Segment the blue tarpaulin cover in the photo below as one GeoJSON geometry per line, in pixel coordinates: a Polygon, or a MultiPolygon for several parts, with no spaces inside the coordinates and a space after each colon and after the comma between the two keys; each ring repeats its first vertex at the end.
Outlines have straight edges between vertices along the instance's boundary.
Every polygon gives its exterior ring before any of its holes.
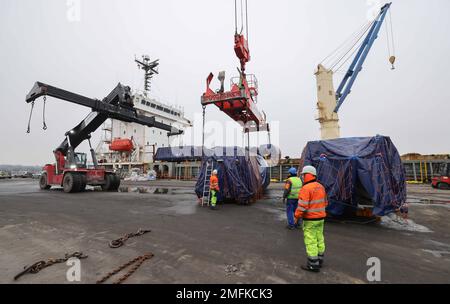
{"type": "MultiPolygon", "coordinates": [[[[176,162],[193,161],[202,161],[202,147],[198,146],[175,146],[173,147],[164,147],[158,148],[155,157],[156,161],[176,162]]],[[[221,155],[234,156],[238,155],[245,156],[245,150],[240,147],[231,147],[218,147],[210,149],[206,148],[204,149],[206,156],[213,155],[221,155]]],[[[252,153],[256,153],[263,156],[269,154],[273,156],[273,159],[278,160],[280,157],[280,153],[279,148],[273,145],[262,145],[258,148],[252,147],[250,149],[252,153]]]]}
{"type": "Polygon", "coordinates": [[[194,146],[183,146],[181,147],[162,147],[157,150],[155,157],[155,161],[177,162],[192,161],[200,161],[202,158],[202,148],[194,146]]]}
{"type": "Polygon", "coordinates": [[[219,196],[219,200],[226,201],[234,201],[240,203],[248,203],[261,197],[264,191],[270,183],[269,170],[263,157],[259,155],[251,155],[249,158],[245,156],[245,152],[241,148],[229,147],[219,147],[210,150],[208,155],[203,159],[199,177],[195,187],[195,192],[200,199],[203,194],[207,162],[213,162],[213,168],[218,170],[219,187],[220,189],[219,196]]]}
{"type": "Polygon", "coordinates": [[[383,216],[393,212],[406,203],[406,185],[404,168],[399,153],[389,137],[379,136],[374,137],[360,138],[343,138],[331,140],[309,142],[303,152],[302,159],[305,165],[312,165],[318,169],[318,181],[325,186],[329,201],[327,212],[333,215],[342,215],[360,205],[373,205],[373,215],[383,216]]]}

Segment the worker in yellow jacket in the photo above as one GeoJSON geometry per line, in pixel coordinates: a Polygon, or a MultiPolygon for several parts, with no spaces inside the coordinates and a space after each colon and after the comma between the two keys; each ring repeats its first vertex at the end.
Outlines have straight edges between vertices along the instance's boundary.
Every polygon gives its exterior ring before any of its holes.
{"type": "Polygon", "coordinates": [[[298,198],[300,190],[302,186],[302,181],[297,175],[297,169],[293,167],[289,169],[289,176],[285,183],[285,187],[283,195],[283,200],[286,204],[286,212],[288,224],[287,227],[290,231],[294,229],[299,228],[299,225],[296,225],[294,219],[294,214],[297,208],[298,204],[298,198]]]}
{"type": "Polygon", "coordinates": [[[326,208],[328,204],[326,192],[324,186],[317,182],[317,172],[315,168],[311,166],[305,166],[302,171],[302,175],[304,184],[299,193],[298,206],[295,213],[296,224],[301,219],[303,219],[304,240],[307,253],[307,262],[306,266],[302,266],[302,269],[314,272],[319,272],[323,264],[325,249],[325,241],[323,233],[324,229],[324,223],[326,216],[326,208]]]}

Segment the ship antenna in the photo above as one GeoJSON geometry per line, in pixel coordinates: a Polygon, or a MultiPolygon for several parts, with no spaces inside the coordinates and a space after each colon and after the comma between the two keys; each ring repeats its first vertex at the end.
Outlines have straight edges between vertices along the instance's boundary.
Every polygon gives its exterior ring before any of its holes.
{"type": "Polygon", "coordinates": [[[148,55],[143,55],[141,60],[135,58],[135,62],[138,64],[138,68],[139,68],[145,71],[144,78],[144,93],[146,96],[146,93],[150,92],[151,86],[151,81],[153,77],[154,74],[159,74],[158,69],[159,63],[159,59],[152,61],[148,55]]]}

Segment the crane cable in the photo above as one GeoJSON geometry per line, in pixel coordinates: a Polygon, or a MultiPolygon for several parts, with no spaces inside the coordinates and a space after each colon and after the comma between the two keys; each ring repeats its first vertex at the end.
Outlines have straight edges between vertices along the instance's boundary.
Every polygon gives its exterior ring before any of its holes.
{"type": "Polygon", "coordinates": [[[392,17],[391,11],[389,9],[389,17],[386,21],[385,27],[386,31],[387,39],[387,45],[388,51],[389,61],[393,67],[390,69],[394,70],[395,68],[394,64],[396,60],[396,56],[395,45],[394,35],[392,17]],[[388,23],[391,23],[389,27],[388,23]],[[389,32],[389,28],[390,26],[390,31],[389,32]]]}
{"type": "Polygon", "coordinates": [[[353,52],[341,63],[343,64],[340,64],[338,68],[334,70],[332,69],[334,73],[339,72],[341,72],[341,68],[349,61],[347,60],[350,60],[356,52],[361,47],[363,43],[363,41],[361,41],[356,48],[354,48],[353,52]]]}
{"type": "Polygon", "coordinates": [[[247,0],[245,0],[245,9],[246,13],[245,11],[246,17],[246,33],[247,47],[248,49],[248,40],[249,36],[248,25],[248,5],[247,0]]]}
{"type": "MultiPolygon", "coordinates": [[[[44,94],[43,101],[43,130],[47,130],[46,117],[45,119],[46,105],[47,98],[44,94]]],[[[35,101],[32,101],[31,106],[31,108],[29,116],[28,124],[27,128],[27,132],[28,134],[31,133],[31,121],[34,108],[35,104],[35,101]]]]}
{"type": "Polygon", "coordinates": [[[244,4],[243,0],[240,0],[240,20],[241,28],[239,33],[238,30],[238,7],[237,0],[235,0],[235,33],[238,34],[242,35],[242,34],[244,30],[244,22],[245,24],[246,36],[247,42],[248,40],[248,2],[249,1],[245,0],[245,22],[244,20],[244,4]]]}
{"type": "Polygon", "coordinates": [[[331,65],[335,65],[337,57],[341,54],[345,46],[352,42],[363,33],[367,31],[367,27],[373,22],[366,22],[368,23],[364,23],[362,27],[353,33],[340,45],[321,61],[320,64],[324,64],[325,66],[325,62],[331,61],[331,65]]]}
{"type": "Polygon", "coordinates": [[[235,0],[235,34],[238,34],[237,29],[237,21],[238,23],[237,18],[237,0],[235,0]]]}
{"type": "MultiPolygon", "coordinates": [[[[387,42],[389,58],[389,61],[392,65],[392,70],[396,69],[394,65],[396,59],[395,52],[395,44],[393,27],[391,11],[389,9],[389,18],[387,18],[385,26],[387,37],[387,42]],[[389,21],[390,25],[387,25],[389,21]]],[[[341,69],[356,52],[361,46],[363,42],[359,43],[358,47],[356,47],[353,51],[343,62],[337,69],[334,69],[339,62],[349,53],[361,39],[362,37],[368,30],[373,24],[376,20],[376,19],[371,22],[355,43],[350,49],[350,50],[334,63],[330,69],[335,73],[340,71],[341,69]]]]}
{"type": "Polygon", "coordinates": [[[33,100],[31,104],[31,109],[28,122],[27,133],[29,134],[31,131],[31,125],[30,127],[31,123],[32,115],[35,103],[33,100]]]}
{"type": "Polygon", "coordinates": [[[353,58],[353,56],[361,47],[364,42],[365,41],[360,39],[365,35],[365,34],[369,28],[373,25],[373,22],[369,24],[369,26],[365,32],[364,31],[358,41],[356,41],[354,46],[352,48],[353,50],[351,54],[342,62],[337,69],[333,70],[333,72],[337,72],[341,70],[341,68],[351,59],[349,58],[353,58]],[[360,42],[356,48],[355,47],[355,46],[358,42],[359,40],[360,42]]]}
{"type": "Polygon", "coordinates": [[[391,29],[391,35],[393,50],[393,55],[395,56],[396,53],[395,46],[394,34],[393,25],[391,10],[389,10],[389,17],[391,29]]]}
{"type": "Polygon", "coordinates": [[[45,119],[46,103],[46,96],[44,96],[43,99],[44,104],[43,105],[43,130],[47,130],[46,119],[45,119]]]}
{"type": "Polygon", "coordinates": [[[367,25],[364,31],[363,31],[354,43],[341,58],[340,58],[331,66],[330,70],[334,70],[335,67],[344,60],[344,63],[339,66],[338,71],[351,57],[351,55],[347,57],[347,56],[353,49],[353,53],[351,54],[354,54],[358,48],[355,48],[356,45],[361,41],[361,45],[363,42],[362,40],[364,36],[373,24],[375,21],[375,20],[367,25]],[[343,59],[346,58],[345,60],[343,59]]]}

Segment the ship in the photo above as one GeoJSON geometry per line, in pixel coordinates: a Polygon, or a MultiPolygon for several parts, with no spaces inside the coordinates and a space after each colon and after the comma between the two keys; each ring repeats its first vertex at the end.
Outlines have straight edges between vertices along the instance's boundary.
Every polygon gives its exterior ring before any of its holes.
{"type": "MultiPolygon", "coordinates": [[[[174,136],[168,136],[168,132],[155,128],[150,128],[146,126],[110,119],[103,124],[101,131],[101,138],[96,149],[96,155],[99,162],[104,167],[113,169],[117,171],[129,172],[135,170],[145,173],[151,170],[157,171],[165,171],[156,164],[154,158],[158,149],[171,146],[183,146],[183,140],[182,135],[174,136]]],[[[144,70],[144,89],[133,91],[133,99],[134,105],[139,114],[155,118],[157,122],[168,124],[179,130],[185,130],[193,125],[191,121],[185,115],[183,107],[167,103],[150,96],[151,88],[151,81],[154,75],[158,73],[159,59],[152,61],[148,55],[144,55],[141,59],[135,59],[139,69],[144,70]]]]}

